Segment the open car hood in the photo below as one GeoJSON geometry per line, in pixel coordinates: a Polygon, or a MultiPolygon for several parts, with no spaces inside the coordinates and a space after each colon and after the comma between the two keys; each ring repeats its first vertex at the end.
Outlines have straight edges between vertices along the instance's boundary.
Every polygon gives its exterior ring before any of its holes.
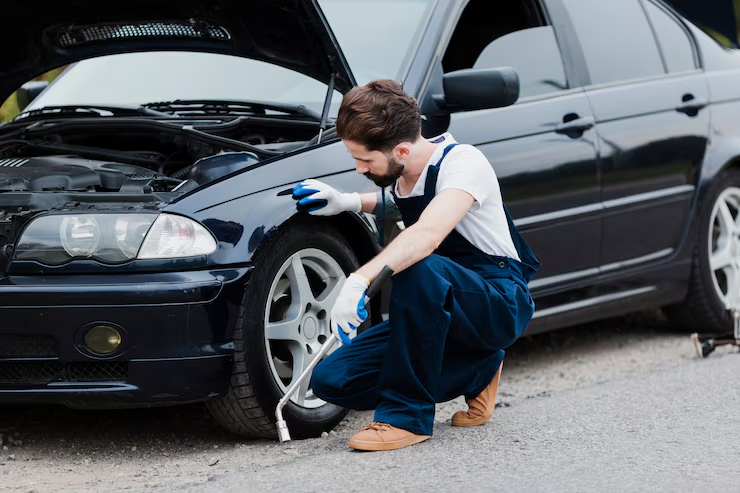
{"type": "Polygon", "coordinates": [[[316,0],[68,0],[35,4],[16,1],[4,3],[4,18],[9,20],[0,32],[0,102],[5,100],[13,91],[34,77],[54,68],[86,58],[117,53],[164,50],[214,52],[256,59],[284,66],[326,83],[334,76],[337,91],[345,92],[356,84],[347,63],[316,0]]]}

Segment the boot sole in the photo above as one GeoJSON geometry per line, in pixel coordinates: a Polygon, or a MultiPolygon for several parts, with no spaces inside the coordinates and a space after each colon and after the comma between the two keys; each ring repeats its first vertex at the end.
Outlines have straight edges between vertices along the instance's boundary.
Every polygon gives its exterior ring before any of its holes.
{"type": "Polygon", "coordinates": [[[370,451],[375,451],[394,450],[413,445],[424,441],[430,438],[432,436],[415,435],[404,439],[390,442],[385,442],[365,441],[350,439],[349,443],[349,447],[357,450],[370,451]]]}

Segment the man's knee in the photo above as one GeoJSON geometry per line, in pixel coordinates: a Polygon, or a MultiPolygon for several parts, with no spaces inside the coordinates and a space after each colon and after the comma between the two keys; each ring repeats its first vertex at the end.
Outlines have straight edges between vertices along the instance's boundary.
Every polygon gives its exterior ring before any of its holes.
{"type": "Polygon", "coordinates": [[[332,398],[340,396],[342,392],[344,371],[339,371],[329,358],[319,362],[312,372],[311,379],[311,386],[315,395],[324,400],[330,401],[332,398]]]}

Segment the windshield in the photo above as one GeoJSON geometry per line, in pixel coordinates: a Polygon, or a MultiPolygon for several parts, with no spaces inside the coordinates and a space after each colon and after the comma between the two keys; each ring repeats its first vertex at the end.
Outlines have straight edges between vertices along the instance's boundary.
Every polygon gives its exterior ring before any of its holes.
{"type": "MultiPolygon", "coordinates": [[[[27,109],[35,109],[47,106],[86,105],[95,106],[137,106],[147,103],[177,100],[225,100],[264,101],[304,105],[320,114],[326,94],[326,85],[300,73],[278,66],[254,60],[219,54],[184,52],[148,52],[104,56],[78,62],[69,68],[50,88],[39,96],[27,109]]],[[[359,85],[379,78],[401,79],[405,59],[413,54],[434,0],[318,0],[359,85]]],[[[342,96],[337,91],[333,98],[332,111],[335,115],[342,96]]]]}

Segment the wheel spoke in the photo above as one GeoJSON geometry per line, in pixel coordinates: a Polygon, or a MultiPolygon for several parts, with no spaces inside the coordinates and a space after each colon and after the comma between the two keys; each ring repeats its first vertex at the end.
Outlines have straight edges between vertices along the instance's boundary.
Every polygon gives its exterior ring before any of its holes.
{"type": "Polygon", "coordinates": [[[718,214],[717,216],[719,220],[721,229],[721,235],[731,237],[735,232],[735,220],[732,216],[731,212],[726,201],[723,200],[718,203],[718,214]]]}
{"type": "MultiPolygon", "coordinates": [[[[305,345],[303,344],[293,344],[290,349],[293,359],[293,375],[291,380],[291,384],[297,380],[303,371],[310,363],[312,359],[306,352],[305,345]]],[[[293,400],[300,406],[304,406],[308,388],[310,384],[310,378],[307,378],[301,385],[291,398],[293,400]]]]}
{"type": "Polygon", "coordinates": [[[287,269],[286,273],[290,280],[291,284],[291,292],[293,296],[293,303],[297,302],[304,307],[309,303],[315,302],[305,269],[299,254],[295,254],[291,259],[291,266],[287,269]]]}
{"type": "Polygon", "coordinates": [[[344,283],[345,278],[335,278],[328,282],[326,287],[317,298],[317,305],[322,309],[326,311],[328,315],[333,307],[344,283]]]}
{"type": "Polygon", "coordinates": [[[300,318],[296,318],[294,319],[267,323],[265,327],[265,337],[269,340],[279,340],[296,341],[302,344],[303,340],[299,330],[300,318]]]}
{"type": "Polygon", "coordinates": [[[711,254],[710,261],[710,267],[712,271],[716,271],[732,265],[733,261],[731,250],[732,240],[729,238],[720,239],[719,248],[711,254]]]}

